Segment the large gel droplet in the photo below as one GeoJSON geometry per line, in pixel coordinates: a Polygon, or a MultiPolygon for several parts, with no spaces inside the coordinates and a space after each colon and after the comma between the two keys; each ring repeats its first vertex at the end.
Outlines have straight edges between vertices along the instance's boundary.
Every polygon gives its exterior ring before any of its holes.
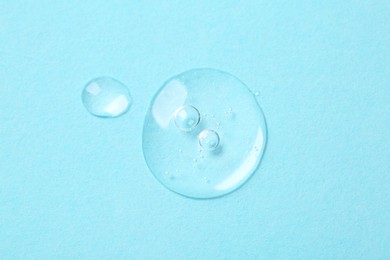
{"type": "Polygon", "coordinates": [[[131,107],[132,103],[132,99],[129,91],[125,85],[118,81],[112,78],[106,77],[101,77],[92,80],[87,83],[82,93],[82,101],[86,109],[92,114],[99,117],[117,117],[124,114],[131,107]]]}
{"type": "Polygon", "coordinates": [[[170,79],[163,85],[152,100],[144,121],[143,140],[143,149],[146,162],[156,179],[169,189],[184,196],[195,198],[209,198],[218,197],[233,191],[245,183],[258,167],[264,151],[266,140],[266,126],[264,116],[254,94],[237,78],[227,73],[211,69],[196,69],[185,72],[170,79]],[[196,115],[200,117],[199,122],[196,115]]]}

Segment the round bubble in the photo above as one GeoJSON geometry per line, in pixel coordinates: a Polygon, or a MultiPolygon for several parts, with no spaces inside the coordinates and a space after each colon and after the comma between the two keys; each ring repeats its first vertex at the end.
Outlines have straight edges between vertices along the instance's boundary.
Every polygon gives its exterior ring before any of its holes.
{"type": "Polygon", "coordinates": [[[213,130],[209,129],[206,129],[199,134],[198,140],[200,145],[204,150],[208,151],[212,151],[214,150],[218,147],[220,140],[218,133],[213,130]]]}
{"type": "Polygon", "coordinates": [[[115,79],[108,77],[102,77],[91,80],[87,83],[83,90],[82,95],[82,101],[85,107],[92,115],[100,117],[117,117],[122,115],[128,111],[132,104],[132,99],[129,91],[127,87],[122,83],[115,79]]]}
{"type": "Polygon", "coordinates": [[[185,131],[190,131],[194,129],[198,124],[200,120],[200,115],[198,110],[194,107],[189,105],[186,105],[181,107],[175,112],[174,116],[174,120],[176,125],[180,130],[185,131]]]}
{"type": "Polygon", "coordinates": [[[258,169],[265,147],[267,136],[265,118],[255,96],[242,81],[228,73],[212,69],[194,69],[172,77],[160,88],[152,100],[145,118],[143,132],[143,150],[145,159],[149,168],[158,181],[170,190],[187,197],[203,199],[219,197],[235,190],[243,185],[258,169]]]}

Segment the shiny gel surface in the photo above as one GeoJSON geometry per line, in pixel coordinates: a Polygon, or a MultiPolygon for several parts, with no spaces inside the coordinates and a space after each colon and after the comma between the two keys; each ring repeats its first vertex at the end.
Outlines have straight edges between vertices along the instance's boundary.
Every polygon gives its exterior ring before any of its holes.
{"type": "Polygon", "coordinates": [[[158,181],[171,190],[185,196],[195,198],[211,198],[218,197],[233,191],[245,183],[252,174],[257,170],[264,151],[267,135],[265,120],[261,109],[254,95],[243,82],[234,76],[228,73],[213,69],[193,69],[173,77],[166,82],[157,93],[151,103],[145,119],[143,134],[143,149],[146,163],[158,181]]]}

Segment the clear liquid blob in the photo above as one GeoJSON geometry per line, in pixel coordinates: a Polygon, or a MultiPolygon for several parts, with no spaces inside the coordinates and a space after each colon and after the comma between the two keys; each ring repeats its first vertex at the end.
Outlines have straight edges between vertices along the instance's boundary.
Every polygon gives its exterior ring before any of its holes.
{"type": "Polygon", "coordinates": [[[132,99],[129,91],[127,87],[122,83],[115,79],[108,77],[102,77],[91,80],[87,83],[83,90],[82,95],[82,101],[86,109],[93,115],[100,117],[117,117],[122,115],[128,111],[132,104],[132,99]]]}
{"type": "MultiPolygon", "coordinates": [[[[232,75],[224,72],[212,69],[194,69],[175,76],[168,80],[158,91],[152,100],[148,111],[145,117],[143,133],[143,150],[146,163],[157,180],[170,190],[187,197],[203,199],[219,197],[235,190],[244,184],[259,166],[265,147],[267,134],[264,115],[253,93],[238,79],[232,75]],[[193,107],[200,115],[199,121],[191,131],[180,131],[180,127],[177,126],[178,112],[182,108],[193,107]]],[[[180,114],[180,119],[189,119],[191,128],[196,120],[194,110],[190,113],[180,114]]]]}

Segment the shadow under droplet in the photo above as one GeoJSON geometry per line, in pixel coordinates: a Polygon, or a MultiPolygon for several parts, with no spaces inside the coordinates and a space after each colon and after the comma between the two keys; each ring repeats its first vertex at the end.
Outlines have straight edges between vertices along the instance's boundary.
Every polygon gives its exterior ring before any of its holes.
{"type": "Polygon", "coordinates": [[[216,149],[210,152],[213,156],[218,156],[222,154],[223,154],[224,150],[223,145],[219,145],[216,149]]]}

